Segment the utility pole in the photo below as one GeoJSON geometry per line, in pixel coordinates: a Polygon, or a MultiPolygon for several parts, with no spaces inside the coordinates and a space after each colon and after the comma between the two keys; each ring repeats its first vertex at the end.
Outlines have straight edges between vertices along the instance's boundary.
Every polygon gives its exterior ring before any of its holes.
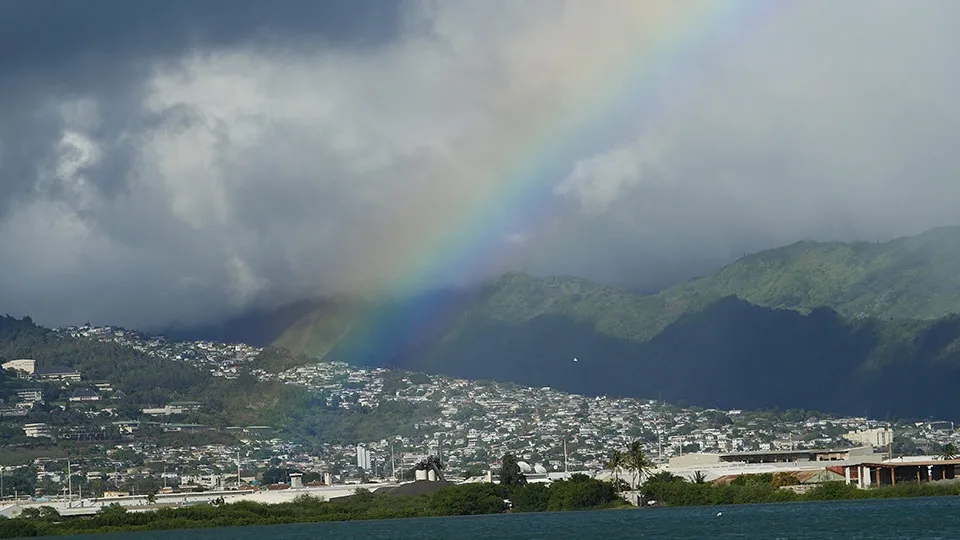
{"type": "Polygon", "coordinates": [[[240,452],[238,448],[237,453],[237,489],[239,490],[241,486],[241,471],[240,452]]]}
{"type": "Polygon", "coordinates": [[[4,481],[4,474],[5,470],[3,466],[0,466],[0,500],[2,500],[4,493],[3,483],[4,481]]]}
{"type": "Polygon", "coordinates": [[[392,476],[392,478],[395,482],[397,480],[396,469],[396,464],[395,460],[394,447],[392,443],[390,447],[391,453],[392,476]]]}
{"type": "Polygon", "coordinates": [[[656,424],[657,425],[658,447],[658,457],[661,463],[665,463],[663,452],[663,440],[662,423],[659,417],[656,424]]]}
{"type": "Polygon", "coordinates": [[[68,458],[68,507],[72,507],[72,475],[71,462],[68,458]]]}
{"type": "Polygon", "coordinates": [[[563,442],[563,452],[564,470],[565,478],[568,477],[568,465],[567,444],[566,437],[564,437],[563,442]]]}
{"type": "Polygon", "coordinates": [[[660,391],[658,398],[656,420],[658,439],[658,454],[661,463],[666,463],[663,454],[663,419],[662,415],[663,413],[662,408],[663,404],[662,399],[662,391],[660,391]]]}

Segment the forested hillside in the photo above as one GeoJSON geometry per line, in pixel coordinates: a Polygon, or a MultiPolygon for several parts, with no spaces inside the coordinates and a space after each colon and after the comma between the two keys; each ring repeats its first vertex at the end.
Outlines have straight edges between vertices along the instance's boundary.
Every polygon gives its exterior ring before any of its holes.
{"type": "MultiPolygon", "coordinates": [[[[591,326],[558,316],[543,316],[513,326],[496,320],[476,321],[456,336],[395,358],[391,365],[413,370],[440,373],[467,378],[489,378],[595,395],[629,396],[728,408],[810,408],[857,415],[912,417],[960,417],[960,395],[953,389],[960,374],[960,318],[914,322],[869,320],[847,321],[830,309],[817,309],[809,314],[759,307],[729,296],[696,313],[684,316],[648,342],[617,339],[595,332],[591,326]]],[[[377,358],[360,356],[371,363],[377,358]]]]}
{"type": "MultiPolygon", "coordinates": [[[[0,316],[0,363],[13,359],[28,358],[36,360],[38,369],[50,367],[71,367],[81,372],[85,380],[64,386],[59,383],[42,383],[42,389],[47,405],[34,406],[22,422],[44,422],[57,426],[88,426],[116,420],[158,420],[140,415],[141,409],[180,400],[198,401],[200,408],[176,420],[198,423],[212,427],[269,425],[281,433],[305,442],[317,441],[350,443],[360,440],[375,440],[389,435],[410,434],[419,420],[436,413],[433,403],[413,404],[386,399],[372,407],[341,408],[327,403],[324,394],[274,380],[261,380],[251,374],[249,368],[277,372],[310,361],[282,349],[266,348],[235,379],[216,377],[185,362],[148,355],[133,348],[94,339],[78,338],[38,326],[29,318],[20,319],[0,316]],[[86,387],[93,382],[108,382],[117,390],[104,405],[116,411],[106,417],[83,415],[81,406],[66,402],[72,387],[86,387]]],[[[38,388],[37,382],[17,377],[0,370],[0,401],[12,397],[22,388],[38,388]]],[[[33,443],[19,435],[19,443],[33,443]]]]}
{"type": "Polygon", "coordinates": [[[739,407],[812,407],[859,414],[960,415],[960,410],[950,397],[960,326],[951,314],[960,311],[960,228],[946,228],[884,243],[800,243],[746,257],[706,277],[680,284],[653,295],[641,295],[575,278],[555,277],[539,278],[520,273],[507,274],[475,288],[424,295],[404,301],[327,304],[296,321],[276,343],[307,355],[366,365],[385,365],[472,378],[493,378],[581,392],[681,399],[697,404],[739,407]]]}
{"type": "Polygon", "coordinates": [[[671,288],[657,295],[664,306],[675,305],[680,312],[694,310],[720,297],[734,295],[758,305],[806,311],[819,307],[831,307],[846,317],[856,318],[873,317],[884,319],[934,319],[960,312],[960,226],[931,230],[918,236],[902,238],[883,243],[827,243],[805,242],[748,256],[705,277],[671,288]]]}
{"type": "Polygon", "coordinates": [[[4,315],[0,320],[0,361],[22,358],[36,359],[38,368],[63,366],[77,369],[89,380],[111,382],[117,389],[138,402],[153,403],[164,403],[170,400],[196,397],[204,392],[211,382],[210,375],[187,364],[157,359],[135,350],[110,343],[74,338],[36,325],[29,317],[18,319],[4,315]]]}

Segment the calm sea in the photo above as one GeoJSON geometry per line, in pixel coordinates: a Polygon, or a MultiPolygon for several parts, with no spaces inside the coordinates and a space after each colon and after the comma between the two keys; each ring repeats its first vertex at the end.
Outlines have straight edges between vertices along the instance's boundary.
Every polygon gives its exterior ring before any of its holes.
{"type": "Polygon", "coordinates": [[[120,540],[238,540],[279,539],[306,540],[322,539],[339,540],[408,540],[470,539],[535,540],[587,539],[592,540],[690,538],[718,540],[752,538],[793,540],[798,539],[960,539],[960,497],[880,500],[718,507],[636,509],[590,512],[550,513],[313,524],[122,534],[75,537],[120,540]]]}

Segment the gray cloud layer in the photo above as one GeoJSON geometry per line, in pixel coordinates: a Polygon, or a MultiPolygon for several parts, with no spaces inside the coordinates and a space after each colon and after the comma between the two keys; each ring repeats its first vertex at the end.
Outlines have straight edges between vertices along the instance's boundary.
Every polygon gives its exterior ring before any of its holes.
{"type": "MultiPolygon", "coordinates": [[[[48,325],[90,320],[141,326],[212,320],[245,308],[392,283],[405,268],[408,250],[429,249],[416,241],[451,226],[450,201],[498,192],[490,163],[542,109],[578,113],[590,67],[633,46],[646,55],[644,39],[679,2],[344,2],[172,1],[147,4],[107,0],[73,3],[10,0],[0,7],[0,311],[31,314],[48,325]]],[[[510,233],[481,258],[494,261],[477,274],[520,268],[543,273],[571,273],[643,288],[657,286],[750,251],[803,239],[881,239],[957,222],[960,71],[953,66],[960,39],[949,25],[960,17],[960,3],[930,2],[805,2],[734,22],[721,46],[705,45],[673,58],[612,114],[618,122],[598,120],[599,130],[542,174],[548,214],[534,221],[496,213],[490,229],[510,233]]],[[[440,283],[462,280],[438,267],[440,283]]]]}

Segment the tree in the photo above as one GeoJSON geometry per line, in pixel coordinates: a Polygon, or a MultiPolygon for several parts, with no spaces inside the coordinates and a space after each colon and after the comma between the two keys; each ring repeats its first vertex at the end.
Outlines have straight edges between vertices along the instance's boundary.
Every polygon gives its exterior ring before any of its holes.
{"type": "Polygon", "coordinates": [[[502,461],[502,465],[500,475],[500,485],[511,486],[521,485],[526,483],[526,478],[521,472],[516,456],[509,453],[503,456],[502,461]]]}
{"type": "Polygon", "coordinates": [[[5,481],[5,493],[9,494],[15,491],[24,494],[34,494],[36,489],[37,479],[37,470],[33,465],[14,469],[12,474],[8,466],[5,481]]]}
{"type": "Polygon", "coordinates": [[[98,510],[97,514],[102,515],[121,514],[125,514],[126,510],[123,506],[118,503],[111,503],[108,505],[103,506],[98,510]]]}
{"type": "Polygon", "coordinates": [[[702,471],[695,471],[690,481],[695,484],[706,484],[706,474],[702,471]]]}
{"type": "Polygon", "coordinates": [[[774,474],[771,481],[771,485],[775,488],[779,488],[785,486],[799,485],[800,483],[799,479],[793,474],[789,472],[779,472],[774,474]]]}
{"type": "Polygon", "coordinates": [[[644,476],[649,470],[653,468],[653,463],[646,455],[641,441],[635,439],[626,452],[626,460],[627,468],[632,472],[633,478],[632,486],[635,487],[642,481],[644,476]]]}
{"type": "Polygon", "coordinates": [[[939,458],[943,460],[952,460],[957,458],[958,454],[958,450],[956,446],[952,443],[947,443],[941,448],[939,458]]]}
{"type": "Polygon", "coordinates": [[[40,509],[35,507],[29,507],[31,508],[26,508],[21,511],[20,517],[24,519],[39,519],[40,515],[40,509]]]}
{"type": "Polygon", "coordinates": [[[621,489],[620,470],[626,466],[626,456],[622,450],[614,449],[611,453],[606,467],[613,472],[615,479],[615,485],[617,490],[621,489]]]}
{"type": "Polygon", "coordinates": [[[262,477],[262,484],[267,485],[278,484],[287,482],[291,473],[300,473],[300,470],[289,468],[270,468],[263,472],[262,477]]]}
{"type": "Polygon", "coordinates": [[[55,508],[50,506],[44,505],[39,508],[39,518],[50,521],[60,520],[61,514],[55,508]]]}
{"type": "Polygon", "coordinates": [[[547,510],[557,511],[566,510],[581,510],[609,503],[617,499],[615,488],[610,483],[598,481],[582,474],[574,473],[569,480],[559,480],[552,483],[549,489],[549,497],[547,510]]]}
{"type": "Polygon", "coordinates": [[[354,500],[361,502],[369,502],[374,501],[375,497],[374,493],[369,490],[365,488],[355,488],[353,496],[354,500]]]}
{"type": "Polygon", "coordinates": [[[437,491],[430,499],[430,506],[438,515],[474,515],[498,513],[505,511],[506,504],[500,487],[492,484],[480,483],[476,484],[465,484],[457,486],[446,486],[437,491]]]}

